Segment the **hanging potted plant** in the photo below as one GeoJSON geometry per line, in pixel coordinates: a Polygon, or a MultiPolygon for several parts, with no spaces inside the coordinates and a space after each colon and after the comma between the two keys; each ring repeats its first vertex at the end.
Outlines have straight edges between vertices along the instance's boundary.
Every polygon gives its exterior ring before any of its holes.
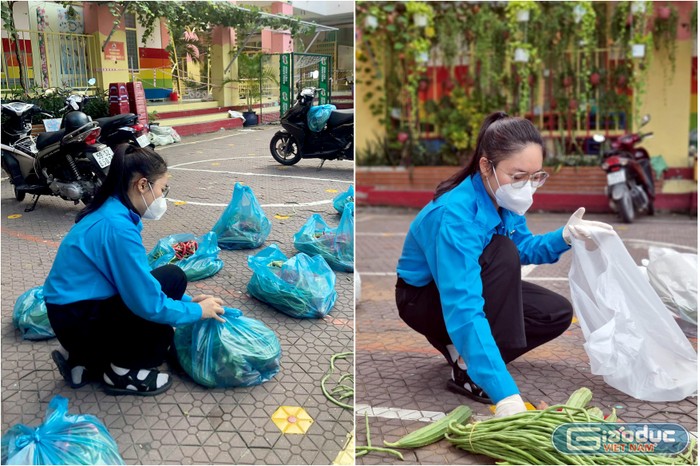
{"type": "Polygon", "coordinates": [[[406,8],[406,12],[412,16],[414,26],[419,28],[423,28],[427,27],[429,23],[429,19],[433,17],[434,13],[432,7],[427,4],[427,3],[419,1],[412,2],[408,2],[405,4],[406,8]]]}
{"type": "Polygon", "coordinates": [[[679,17],[678,10],[673,6],[668,4],[665,6],[659,7],[656,12],[653,25],[653,36],[654,49],[658,50],[664,49],[670,61],[672,74],[675,73],[676,57],[676,46],[677,30],[679,17]]]}
{"type": "Polygon", "coordinates": [[[540,7],[537,2],[529,0],[523,1],[519,0],[508,1],[506,5],[506,14],[510,23],[526,23],[534,19],[539,15],[540,7]]]}

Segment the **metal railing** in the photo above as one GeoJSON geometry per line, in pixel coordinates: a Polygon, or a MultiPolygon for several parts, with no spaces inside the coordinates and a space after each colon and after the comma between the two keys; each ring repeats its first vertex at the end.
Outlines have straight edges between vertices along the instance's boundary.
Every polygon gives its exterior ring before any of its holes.
{"type": "Polygon", "coordinates": [[[23,30],[17,30],[17,42],[8,39],[10,50],[6,50],[3,45],[0,76],[3,92],[21,89],[19,67],[23,68],[25,89],[39,88],[43,89],[58,87],[69,89],[82,89],[88,87],[87,80],[94,75],[99,51],[95,37],[91,35],[23,30]]]}

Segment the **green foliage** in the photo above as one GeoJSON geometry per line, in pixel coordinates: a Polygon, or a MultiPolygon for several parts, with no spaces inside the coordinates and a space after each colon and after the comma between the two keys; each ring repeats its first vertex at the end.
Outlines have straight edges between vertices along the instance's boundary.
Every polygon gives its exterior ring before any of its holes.
{"type": "MultiPolygon", "coordinates": [[[[670,13],[669,18],[662,18],[657,15],[654,19],[653,28],[653,42],[656,50],[664,49],[671,64],[671,74],[675,74],[676,60],[676,44],[677,30],[679,18],[679,14],[677,8],[671,4],[667,3],[665,7],[669,9],[670,13]]],[[[666,72],[666,66],[663,71],[666,72]]]]}
{"type": "Polygon", "coordinates": [[[106,117],[109,116],[109,108],[108,91],[104,90],[98,89],[95,95],[90,97],[85,104],[83,109],[84,113],[93,118],[93,119],[106,117]]]}
{"type": "Polygon", "coordinates": [[[479,130],[488,110],[484,111],[480,107],[479,96],[468,96],[464,89],[458,86],[454,88],[451,95],[443,97],[439,102],[432,101],[426,102],[426,111],[429,116],[429,122],[435,126],[441,136],[445,139],[446,145],[444,146],[437,164],[452,165],[458,165],[466,162],[475,149],[479,130]]]}
{"type": "Polygon", "coordinates": [[[161,18],[165,19],[166,23],[171,30],[183,30],[187,27],[197,28],[204,31],[210,30],[214,26],[232,27],[236,29],[267,28],[275,30],[289,30],[292,36],[299,34],[309,34],[314,32],[315,27],[299,23],[295,17],[279,18],[260,14],[263,10],[254,6],[239,7],[228,2],[216,1],[122,1],[114,2],[96,2],[108,5],[115,19],[115,27],[119,25],[124,13],[131,13],[135,14],[140,25],[144,27],[143,41],[151,36],[161,18]]]}

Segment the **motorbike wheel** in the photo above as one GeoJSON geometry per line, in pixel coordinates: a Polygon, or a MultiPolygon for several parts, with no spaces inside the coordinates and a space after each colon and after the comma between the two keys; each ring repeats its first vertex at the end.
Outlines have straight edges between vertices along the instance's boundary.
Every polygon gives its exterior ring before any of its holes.
{"type": "Polygon", "coordinates": [[[631,223],[634,221],[635,215],[634,207],[631,196],[627,194],[620,199],[616,201],[617,207],[622,219],[624,223],[631,223]]]}
{"type": "Polygon", "coordinates": [[[270,150],[273,157],[277,162],[283,165],[290,166],[295,164],[301,160],[301,156],[297,142],[293,138],[290,134],[278,132],[273,137],[270,143],[270,150]]]}
{"type": "Polygon", "coordinates": [[[14,195],[16,200],[20,202],[21,202],[25,199],[26,193],[27,192],[22,191],[18,191],[16,186],[13,185],[14,195]]]}

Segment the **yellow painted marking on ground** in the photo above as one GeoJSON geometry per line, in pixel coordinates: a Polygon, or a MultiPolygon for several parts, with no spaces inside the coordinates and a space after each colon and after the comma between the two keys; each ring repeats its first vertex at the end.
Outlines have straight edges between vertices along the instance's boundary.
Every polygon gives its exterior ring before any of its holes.
{"type": "Polygon", "coordinates": [[[22,214],[13,214],[6,217],[9,219],[14,219],[21,218],[22,216],[22,214]]]}
{"type": "Polygon", "coordinates": [[[578,321],[577,317],[574,316],[572,319],[572,323],[577,323],[578,321]]]}
{"type": "Polygon", "coordinates": [[[614,228],[615,230],[624,231],[628,230],[629,229],[628,226],[624,225],[616,225],[614,228]]]}
{"type": "Polygon", "coordinates": [[[218,162],[214,162],[210,164],[213,166],[218,166],[221,164],[218,162]]]}
{"type": "Polygon", "coordinates": [[[305,434],[306,432],[314,421],[302,407],[290,406],[281,406],[272,414],[271,418],[274,424],[281,430],[283,434],[305,434]]]}
{"type": "Polygon", "coordinates": [[[327,189],[326,192],[329,193],[336,193],[339,191],[336,189],[327,189]]]}
{"type": "Polygon", "coordinates": [[[355,459],[354,454],[355,446],[354,437],[351,433],[347,433],[347,440],[343,449],[339,453],[335,459],[332,464],[335,465],[346,466],[355,464],[355,459]]]}
{"type": "Polygon", "coordinates": [[[287,166],[277,166],[276,168],[279,170],[286,170],[290,168],[287,166]]]}
{"type": "MultiPolygon", "coordinates": [[[[537,408],[529,402],[526,402],[524,403],[527,409],[532,411],[537,410],[537,408]]],[[[495,414],[496,408],[496,406],[494,405],[490,405],[489,408],[490,411],[495,414]]]]}
{"type": "Polygon", "coordinates": [[[280,215],[281,214],[277,214],[274,216],[277,220],[278,219],[282,220],[290,218],[290,216],[280,215]]]}
{"type": "Polygon", "coordinates": [[[178,201],[174,203],[174,205],[179,206],[185,205],[188,203],[185,201],[178,201]]]}

